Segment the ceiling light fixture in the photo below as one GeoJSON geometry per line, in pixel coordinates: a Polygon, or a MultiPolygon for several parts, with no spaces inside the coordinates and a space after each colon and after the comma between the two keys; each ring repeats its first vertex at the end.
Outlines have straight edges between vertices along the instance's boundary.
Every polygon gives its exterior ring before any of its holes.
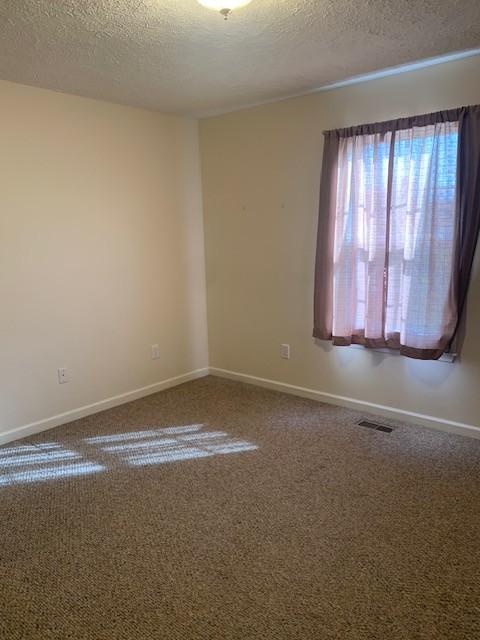
{"type": "Polygon", "coordinates": [[[208,8],[219,11],[223,15],[225,20],[227,20],[232,10],[236,9],[248,4],[253,0],[197,0],[200,4],[208,8]]]}

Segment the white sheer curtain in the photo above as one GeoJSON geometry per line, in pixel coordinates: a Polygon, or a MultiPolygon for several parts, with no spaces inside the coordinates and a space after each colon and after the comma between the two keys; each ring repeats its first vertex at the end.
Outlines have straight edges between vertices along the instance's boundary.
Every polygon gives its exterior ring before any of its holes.
{"type": "Polygon", "coordinates": [[[405,345],[413,349],[437,349],[446,342],[454,330],[457,320],[453,295],[453,277],[458,228],[456,197],[458,122],[440,122],[435,124],[401,130],[343,137],[339,140],[336,185],[333,258],[332,337],[337,344],[360,343],[372,346],[391,346],[395,348],[405,345]]]}

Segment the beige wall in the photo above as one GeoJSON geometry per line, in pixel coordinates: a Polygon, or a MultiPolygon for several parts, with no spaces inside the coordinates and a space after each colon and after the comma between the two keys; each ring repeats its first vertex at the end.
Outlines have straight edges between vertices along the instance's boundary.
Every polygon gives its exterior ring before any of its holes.
{"type": "Polygon", "coordinates": [[[455,421],[480,426],[480,280],[478,261],[471,290],[466,341],[461,359],[453,364],[441,362],[424,362],[351,348],[332,348],[325,343],[315,344],[311,337],[313,277],[319,182],[322,148],[322,130],[432,111],[480,102],[480,56],[413,72],[267,105],[201,121],[201,143],[207,259],[207,277],[210,366],[221,368],[455,421]],[[279,344],[291,343],[292,360],[280,360],[279,344]]]}
{"type": "MultiPolygon", "coordinates": [[[[192,120],[65,95],[0,81],[0,320],[0,435],[12,429],[202,368],[208,365],[206,325],[203,228],[197,123],[192,120]],[[72,381],[64,385],[57,384],[57,367],[68,367],[72,381]],[[160,343],[161,359],[151,361],[150,345],[160,343]]],[[[418,362],[399,357],[315,343],[311,338],[313,270],[323,129],[480,102],[480,61],[478,57],[201,121],[201,137],[207,256],[209,341],[211,366],[480,426],[480,278],[478,260],[470,298],[467,338],[462,358],[454,364],[418,362]],[[293,356],[288,362],[279,358],[279,344],[290,342],[293,356]]]]}
{"type": "Polygon", "coordinates": [[[70,96],[0,81],[0,360],[0,435],[10,429],[206,366],[207,358],[203,231],[197,121],[70,96]],[[72,382],[62,385],[57,384],[57,367],[69,368],[72,382]],[[159,342],[162,357],[152,362],[150,346],[159,342]]]}

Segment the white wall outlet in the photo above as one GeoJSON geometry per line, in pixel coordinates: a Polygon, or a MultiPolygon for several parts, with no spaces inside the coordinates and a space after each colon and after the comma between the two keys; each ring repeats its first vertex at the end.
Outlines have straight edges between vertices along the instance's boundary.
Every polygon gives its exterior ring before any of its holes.
{"type": "Polygon", "coordinates": [[[280,347],[280,357],[284,359],[290,359],[290,345],[288,344],[281,344],[280,347]]]}
{"type": "Polygon", "coordinates": [[[61,384],[68,383],[69,381],[69,374],[67,369],[65,368],[58,368],[57,371],[58,379],[58,383],[61,384]]]}
{"type": "Polygon", "coordinates": [[[160,357],[160,348],[158,344],[153,344],[155,345],[151,345],[151,356],[152,360],[161,358],[160,357]]]}

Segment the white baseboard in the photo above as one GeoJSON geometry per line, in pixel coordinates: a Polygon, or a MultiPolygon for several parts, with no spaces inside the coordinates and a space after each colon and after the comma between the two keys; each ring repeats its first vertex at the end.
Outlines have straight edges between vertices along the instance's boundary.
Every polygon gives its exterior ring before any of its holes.
{"type": "Polygon", "coordinates": [[[41,420],[17,427],[5,432],[0,433],[0,445],[73,421],[78,419],[155,393],[204,376],[208,375],[209,371],[208,368],[202,368],[187,373],[164,380],[141,388],[130,391],[84,406],[41,420]]]}
{"type": "Polygon", "coordinates": [[[413,423],[427,427],[471,437],[480,438],[480,427],[414,412],[374,403],[293,385],[277,381],[214,367],[210,367],[209,371],[211,375],[252,384],[274,390],[348,408],[367,412],[405,422],[413,423]]]}
{"type": "Polygon", "coordinates": [[[298,396],[383,416],[401,421],[409,422],[435,429],[465,435],[471,437],[480,438],[480,427],[378,404],[311,389],[250,375],[214,367],[199,369],[87,405],[41,420],[0,433],[0,445],[40,432],[155,393],[210,374],[215,376],[243,382],[298,396]]]}

